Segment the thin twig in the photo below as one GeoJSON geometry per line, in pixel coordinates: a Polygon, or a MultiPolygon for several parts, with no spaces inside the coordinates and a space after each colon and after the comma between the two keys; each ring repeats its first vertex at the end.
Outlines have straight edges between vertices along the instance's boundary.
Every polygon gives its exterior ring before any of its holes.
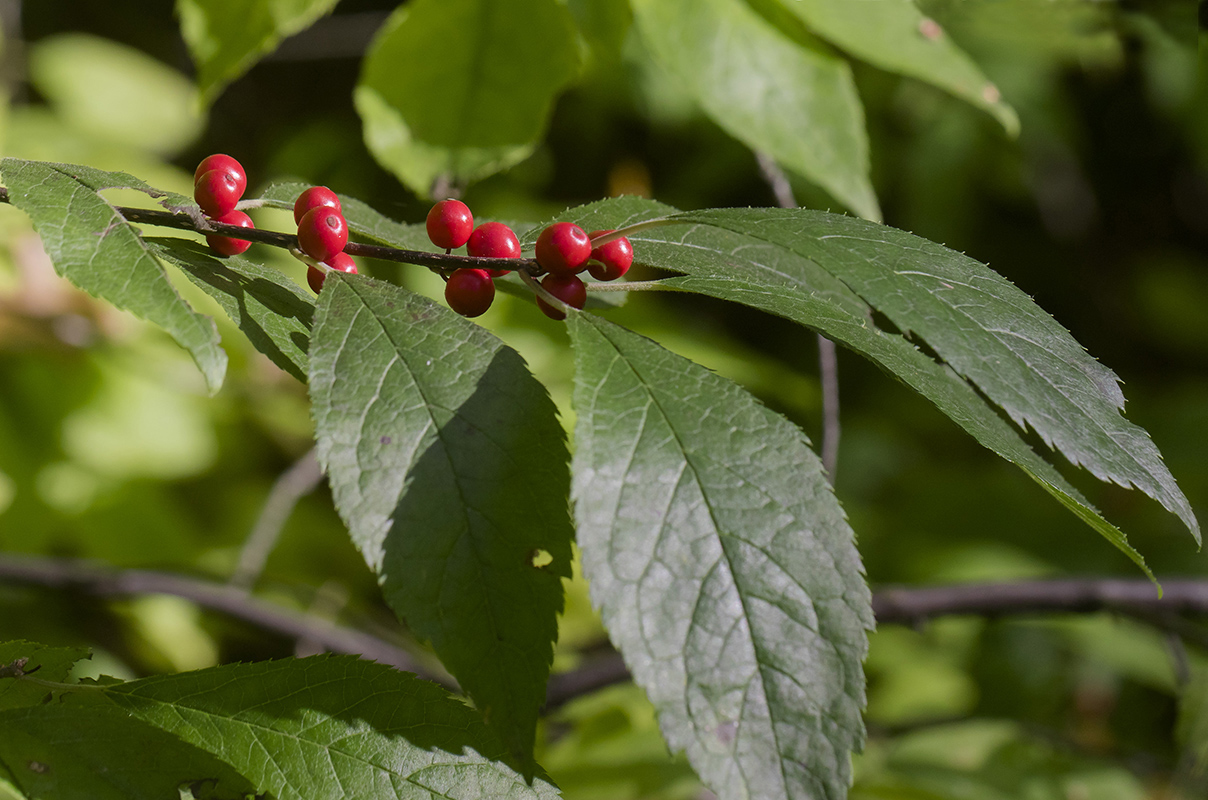
{"type": "Polygon", "coordinates": [[[241,549],[237,565],[229,580],[231,585],[247,589],[252,587],[262,572],[268,557],[274,548],[282,530],[300,499],[314,490],[323,478],[313,447],[279,477],[272,488],[255,525],[241,549]]]}
{"type": "Polygon", "coordinates": [[[425,669],[404,649],[376,637],[313,615],[302,613],[260,599],[237,587],[177,574],[133,569],[116,570],[85,561],[31,556],[1,555],[0,560],[0,582],[72,589],[105,597],[163,594],[184,598],[204,607],[250,623],[262,629],[295,639],[305,639],[318,643],[328,651],[360,656],[435,680],[440,680],[425,669]]]}
{"type": "MultiPolygon", "coordinates": [[[[822,427],[821,460],[828,479],[833,485],[836,472],[841,430],[837,354],[835,343],[818,333],[819,368],[822,397],[822,427]]],[[[770,155],[757,151],[756,158],[763,175],[776,197],[777,203],[781,208],[794,208],[798,205],[787,175],[770,155]]]]}
{"type": "MultiPolygon", "coordinates": [[[[1145,580],[1095,579],[1066,579],[1002,584],[975,584],[935,587],[889,587],[874,593],[872,604],[878,625],[893,624],[917,625],[933,618],[951,615],[973,615],[989,617],[1018,616],[1051,613],[1092,613],[1109,611],[1133,618],[1170,632],[1207,650],[1208,638],[1203,628],[1179,615],[1208,617],[1208,581],[1198,580],[1164,582],[1164,596],[1160,600],[1153,584],[1145,580]]],[[[555,708],[584,693],[630,679],[620,655],[616,653],[594,659],[578,670],[551,678],[547,698],[547,709],[555,708]]]]}
{"type": "MultiPolygon", "coordinates": [[[[177,213],[152,209],[114,206],[114,210],[127,222],[194,231],[203,235],[215,233],[237,239],[265,244],[290,250],[299,248],[297,235],[273,231],[222,224],[204,218],[196,219],[188,213],[177,213]]],[[[508,259],[467,256],[419,251],[353,242],[348,242],[344,249],[348,254],[422,266],[446,272],[459,268],[497,269],[539,274],[543,272],[534,259],[508,259]]],[[[11,203],[8,189],[0,186],[0,202],[11,203]]]]}

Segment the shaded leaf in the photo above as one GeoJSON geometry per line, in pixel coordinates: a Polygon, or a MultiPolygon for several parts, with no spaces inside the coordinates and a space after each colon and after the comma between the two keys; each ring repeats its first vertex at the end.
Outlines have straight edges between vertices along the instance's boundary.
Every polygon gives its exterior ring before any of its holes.
{"type": "Polygon", "coordinates": [[[880,210],[869,177],[868,143],[862,109],[848,65],[842,59],[789,39],[740,0],[633,0],[635,23],[652,55],[667,71],[676,76],[715,123],[754,150],[765,152],[784,166],[817,183],[848,208],[871,219],[880,219],[880,210]]]}
{"type": "Polygon", "coordinates": [[[310,332],[314,311],[313,296],[278,270],[238,256],[218,258],[206,246],[194,241],[175,238],[146,238],[146,242],[154,254],[179,268],[197,285],[217,301],[258,351],[264,354],[279,367],[305,383],[307,378],[310,332]]]}
{"type": "Polygon", "coordinates": [[[1124,400],[1117,376],[1086,353],[1067,331],[1010,282],[977,261],[942,246],[900,230],[844,216],[800,209],[731,209],[678,214],[675,220],[723,228],[798,255],[811,263],[806,283],[815,293],[827,284],[817,283],[820,272],[833,276],[842,287],[883,313],[904,333],[917,335],[958,373],[971,381],[1021,427],[1031,426],[1045,442],[1100,479],[1138,488],[1183,520],[1198,542],[1201,534],[1194,513],[1146,432],[1123,417],[1124,400]]]}
{"type": "MultiPolygon", "coordinates": [[[[88,650],[81,648],[51,647],[27,641],[0,642],[0,667],[10,666],[20,659],[27,659],[21,670],[27,674],[34,674],[42,680],[55,681],[65,680],[75,663],[88,655],[88,650]]],[[[49,693],[49,689],[30,682],[8,679],[0,679],[0,709],[13,708],[39,704],[49,693]]]]}
{"type": "Polygon", "coordinates": [[[932,84],[992,114],[1012,136],[1018,134],[1019,120],[1014,110],[1002,100],[998,89],[988,80],[974,61],[952,41],[937,23],[924,17],[912,0],[866,0],[856,3],[845,0],[777,0],[782,6],[802,19],[810,30],[856,57],[887,70],[910,76],[932,84]]]}
{"type": "Polygon", "coordinates": [[[561,576],[569,575],[571,528],[567,506],[569,479],[565,438],[545,389],[532,377],[520,356],[479,326],[422,297],[392,285],[333,273],[321,293],[311,346],[310,386],[320,462],[329,476],[336,505],[370,566],[378,573],[387,601],[419,636],[426,638],[513,752],[530,759],[538,708],[543,704],[562,596],[561,576]],[[537,568],[532,561],[544,551],[552,562],[537,568]]]}
{"type": "Polygon", "coordinates": [[[850,751],[863,745],[864,680],[861,666],[874,616],[852,532],[803,433],[737,386],[631,332],[591,315],[576,312],[567,319],[576,357],[575,404],[577,412],[574,497],[584,569],[611,636],[659,712],[661,727],[672,749],[684,749],[699,774],[720,797],[843,798],[851,781],[850,751]]]}
{"type": "Polygon", "coordinates": [[[178,787],[191,784],[206,785],[207,797],[235,800],[249,796],[254,788],[239,773],[207,753],[165,732],[130,717],[124,710],[96,702],[82,704],[69,702],[0,710],[0,763],[6,768],[16,786],[29,797],[62,800],[158,800],[179,797],[178,787]]]}
{"type": "Polygon", "coordinates": [[[180,20],[182,34],[197,69],[197,83],[204,102],[209,103],[226,85],[242,75],[259,59],[276,48],[283,39],[307,28],[336,5],[339,0],[176,0],[176,12],[180,20]]]}
{"type": "Polygon", "coordinates": [[[580,64],[574,22],[565,5],[557,0],[415,0],[398,8],[380,32],[367,55],[354,99],[365,126],[366,145],[380,163],[421,196],[428,196],[438,175],[465,184],[510,166],[527,157],[544,130],[555,95],[574,77],[580,64]]]}
{"type": "Polygon", "coordinates": [[[163,196],[137,179],[123,173],[111,173],[80,166],[26,161],[6,157],[0,164],[0,175],[8,188],[10,202],[29,215],[57,272],[84,290],[167,330],[193,357],[213,394],[221,387],[227,363],[213,320],[196,312],[177,293],[160,263],[153,257],[139,235],[98,192],[106,188],[132,188],[163,196]]]}
{"type": "Polygon", "coordinates": [[[223,760],[248,777],[258,788],[281,800],[338,797],[373,798],[557,798],[557,790],[541,777],[530,786],[507,762],[506,752],[475,712],[432,683],[382,665],[347,656],[320,656],[222,667],[131,682],[108,689],[105,694],[126,711],[223,760]]]}

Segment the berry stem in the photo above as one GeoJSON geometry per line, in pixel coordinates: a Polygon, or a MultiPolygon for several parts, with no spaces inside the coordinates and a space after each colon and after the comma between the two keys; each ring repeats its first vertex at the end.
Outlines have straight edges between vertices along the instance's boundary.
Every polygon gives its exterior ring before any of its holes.
{"type": "MultiPolygon", "coordinates": [[[[221,224],[200,216],[196,218],[186,211],[176,212],[118,206],[113,209],[127,222],[194,231],[203,234],[217,234],[291,250],[298,249],[297,235],[267,230],[221,224]]],[[[534,259],[498,259],[416,251],[377,245],[348,242],[343,251],[350,255],[424,266],[436,271],[447,272],[460,268],[494,269],[532,274],[541,274],[534,259]]],[[[0,202],[9,203],[8,189],[0,186],[0,202]]],[[[252,200],[242,207],[253,207],[252,203],[266,204],[262,201],[252,200]]]]}
{"type": "Polygon", "coordinates": [[[626,238],[639,231],[671,224],[682,224],[666,217],[662,217],[633,224],[629,226],[617,229],[607,234],[591,239],[591,244],[594,248],[621,238],[626,238]]]}
{"type": "Polygon", "coordinates": [[[553,308],[561,310],[566,313],[579,310],[573,308],[545,289],[535,277],[524,270],[517,272],[524,283],[533,291],[536,296],[540,297],[553,308]]]}
{"type": "Polygon", "coordinates": [[[655,280],[611,283],[585,282],[588,293],[599,292],[657,291],[685,291],[678,287],[666,284],[662,279],[655,280]]]}

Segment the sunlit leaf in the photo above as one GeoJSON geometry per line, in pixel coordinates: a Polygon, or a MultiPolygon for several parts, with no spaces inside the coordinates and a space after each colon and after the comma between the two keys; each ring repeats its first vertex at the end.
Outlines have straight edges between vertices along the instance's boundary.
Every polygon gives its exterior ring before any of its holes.
{"type": "Polygon", "coordinates": [[[567,506],[569,479],[565,438],[545,389],[532,377],[520,356],[478,325],[429,300],[401,288],[360,277],[331,274],[320,295],[310,352],[310,383],[319,459],[329,476],[336,505],[368,563],[377,572],[387,601],[419,637],[426,638],[514,753],[530,757],[538,708],[543,704],[562,596],[561,576],[569,575],[571,528],[567,506]]]}
{"type": "Polygon", "coordinates": [[[735,385],[633,333],[591,315],[576,312],[567,321],[576,354],[574,500],[585,573],[614,642],[659,712],[661,727],[672,749],[684,749],[703,780],[721,797],[843,798],[851,781],[849,752],[862,746],[864,690],[862,663],[874,617],[853,535],[804,434],[735,385]]]}
{"type": "Polygon", "coordinates": [[[107,188],[134,188],[160,195],[139,180],[123,173],[111,173],[74,165],[43,163],[7,158],[0,162],[0,177],[8,188],[10,202],[29,215],[57,272],[86,291],[167,330],[193,356],[212,394],[221,387],[227,363],[213,320],[194,311],[177,293],[164,270],[135,230],[98,192],[107,188]]]}

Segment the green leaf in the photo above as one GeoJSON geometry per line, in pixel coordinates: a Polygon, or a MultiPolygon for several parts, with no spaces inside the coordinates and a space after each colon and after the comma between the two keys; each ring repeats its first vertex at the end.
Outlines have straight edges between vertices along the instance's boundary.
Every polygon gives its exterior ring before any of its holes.
{"type": "MultiPolygon", "coordinates": [[[[398,248],[439,252],[428,238],[424,224],[405,224],[392,220],[361,201],[345,195],[339,195],[342,213],[348,224],[349,230],[375,243],[398,248]]],[[[270,207],[292,210],[296,199],[310,184],[295,182],[279,182],[267,187],[260,198],[270,207]]]]}
{"type": "Polygon", "coordinates": [[[419,195],[428,196],[438,176],[462,183],[479,179],[525,159],[545,128],[554,97],[578,73],[579,57],[574,20],[560,0],[413,0],[396,10],[368,51],[354,100],[365,125],[365,141],[376,159],[419,195]]]}
{"type": "Polygon", "coordinates": [[[562,596],[561,577],[570,575],[572,529],[567,508],[569,481],[565,438],[545,389],[531,376],[521,357],[484,329],[425,298],[393,285],[332,273],[320,295],[311,347],[310,386],[320,461],[329,477],[336,505],[370,566],[378,573],[388,603],[420,637],[426,638],[514,753],[530,759],[538,708],[543,704],[562,596]],[[553,561],[538,568],[533,560],[544,551],[553,561]]]}
{"type": "Polygon", "coordinates": [[[507,762],[507,753],[474,712],[436,685],[382,665],[347,656],[320,656],[219,667],[176,675],[152,677],[106,689],[106,695],[126,711],[223,760],[279,800],[326,798],[556,798],[557,790],[540,776],[531,786],[507,762]]]}
{"type": "MultiPolygon", "coordinates": [[[[1012,283],[975,260],[904,231],[840,215],[799,209],[732,209],[676,214],[674,220],[708,225],[740,233],[775,250],[791,252],[812,263],[807,281],[817,280],[823,272],[889,318],[903,333],[917,335],[958,373],[969,380],[1021,427],[1031,426],[1046,443],[1102,480],[1139,488],[1181,519],[1199,542],[1200,532],[1194,513],[1146,432],[1123,417],[1124,398],[1116,375],[1087,354],[1072,336],[1012,283]]],[[[813,292],[826,284],[808,283],[813,292]]]]}
{"type": "Polygon", "coordinates": [[[276,48],[282,40],[307,28],[336,5],[339,0],[176,0],[176,12],[180,19],[181,31],[197,69],[197,83],[204,103],[210,103],[226,85],[242,75],[259,59],[276,48]]]}
{"type": "Polygon", "coordinates": [[[201,750],[151,726],[130,717],[125,711],[99,701],[76,703],[74,697],[62,702],[0,711],[0,765],[4,766],[20,790],[31,798],[53,798],[57,800],[160,800],[179,797],[179,787],[195,784],[206,786],[207,797],[238,800],[251,794],[253,786],[235,770],[201,750]]]}
{"type": "MultiPolygon", "coordinates": [[[[945,365],[924,354],[902,336],[880,330],[872,323],[872,308],[843,283],[803,256],[732,231],[699,225],[688,229],[670,225],[629,234],[639,261],[687,274],[661,281],[666,287],[691,291],[757,308],[802,324],[863,355],[922,394],[984,446],[1016,465],[1132,560],[1153,580],[1143,558],[1129,545],[1124,534],[1109,522],[1045,460],[1036,454],[970,384],[945,365]]],[[[668,206],[632,198],[601,202],[573,210],[567,215],[596,221],[607,227],[619,227],[667,217],[668,206]]]]}
{"type": "Polygon", "coordinates": [[[767,153],[784,166],[817,183],[848,208],[870,219],[880,219],[880,211],[869,177],[868,143],[861,105],[846,61],[789,39],[740,0],[633,0],[635,23],[654,58],[684,86],[717,125],[753,149],[767,153]]]}
{"type": "Polygon", "coordinates": [[[135,188],[155,196],[166,196],[132,176],[73,165],[36,162],[7,158],[0,162],[0,174],[9,190],[9,201],[29,215],[57,272],[84,290],[167,330],[194,358],[212,395],[221,387],[227,362],[214,321],[194,311],[177,293],[160,263],[154,258],[138,234],[99,193],[104,188],[135,188]]]}
{"type": "Polygon", "coordinates": [[[217,301],[258,351],[264,354],[278,366],[303,382],[307,381],[309,344],[315,304],[312,295],[279,271],[239,256],[217,258],[206,246],[194,241],[175,238],[146,238],[145,242],[156,256],[178,267],[198,286],[217,301]]]}
{"type": "Polygon", "coordinates": [[[884,69],[913,77],[932,84],[992,114],[1013,137],[1019,132],[1019,119],[1014,110],[1002,100],[998,89],[988,80],[974,61],[952,41],[937,23],[924,17],[911,0],[866,0],[856,3],[845,0],[777,0],[781,5],[804,21],[810,30],[856,57],[884,69]]]}
{"type": "Polygon", "coordinates": [[[861,664],[874,618],[853,535],[804,434],[737,386],[631,332],[589,314],[574,313],[567,319],[576,361],[574,402],[578,414],[573,491],[584,569],[611,636],[659,712],[661,727],[672,750],[683,749],[702,778],[720,797],[843,798],[851,781],[850,751],[863,745],[864,682],[861,664]]]}
{"type": "MultiPolygon", "coordinates": [[[[51,647],[27,641],[0,642],[0,667],[10,666],[20,659],[27,659],[21,670],[27,674],[34,674],[42,680],[55,681],[64,681],[76,662],[88,656],[88,650],[81,648],[67,648],[51,647]]],[[[31,682],[0,678],[0,709],[6,709],[39,704],[49,694],[49,690],[31,682]]]]}
{"type": "Polygon", "coordinates": [[[137,50],[109,40],[84,34],[73,33],[41,38],[31,47],[29,60],[30,80],[44,98],[55,107],[57,114],[83,133],[101,136],[109,141],[166,155],[174,154],[192,142],[201,133],[202,119],[196,108],[196,92],[191,82],[177,71],[137,50]]]}

